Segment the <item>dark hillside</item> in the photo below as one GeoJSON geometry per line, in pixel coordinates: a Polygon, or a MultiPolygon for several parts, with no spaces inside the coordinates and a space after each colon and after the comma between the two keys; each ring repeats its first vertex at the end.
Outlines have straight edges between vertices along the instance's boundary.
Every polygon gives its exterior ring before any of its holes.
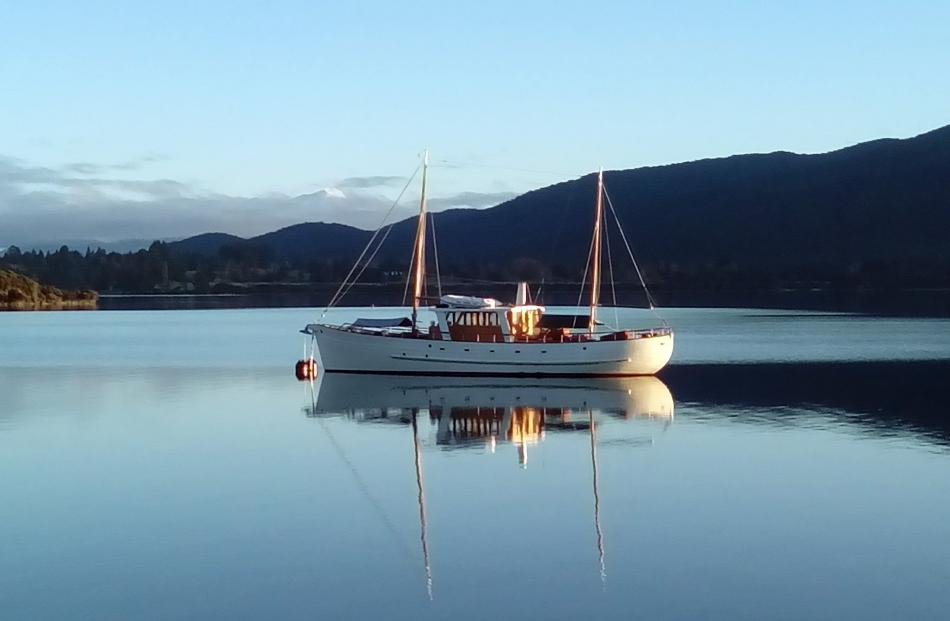
{"type": "Polygon", "coordinates": [[[206,233],[194,236],[179,241],[167,243],[169,248],[182,253],[188,253],[205,256],[212,256],[217,254],[223,246],[245,242],[243,238],[233,235],[215,232],[216,233],[206,233]]]}
{"type": "MultiPolygon", "coordinates": [[[[858,272],[925,273],[930,280],[946,278],[950,255],[950,126],[909,139],[872,141],[825,154],[801,155],[784,152],[746,155],[605,173],[605,184],[639,258],[654,269],[701,272],[725,268],[736,272],[816,274],[845,274],[858,272]]],[[[537,262],[554,274],[577,276],[586,259],[592,215],[595,175],[534,190],[488,210],[450,210],[435,215],[443,271],[470,274],[486,271],[511,272],[514,263],[537,262]]],[[[342,225],[302,224],[255,238],[255,242],[271,246],[278,256],[298,258],[353,258],[370,234],[342,225]]],[[[414,232],[413,220],[397,223],[378,258],[392,262],[405,262],[414,232]]]]}
{"type": "MultiPolygon", "coordinates": [[[[743,155],[662,166],[605,172],[606,187],[650,283],[671,289],[752,290],[791,288],[877,289],[950,287],[950,126],[911,138],[877,140],[822,154],[802,155],[785,152],[743,155]]],[[[167,244],[157,242],[137,253],[71,252],[64,248],[52,253],[23,253],[11,247],[3,261],[42,280],[66,288],[92,288],[102,291],[228,291],[248,283],[265,284],[338,282],[372,235],[369,231],[323,222],[294,225],[247,240],[223,233],[210,233],[167,244]]],[[[584,270],[592,225],[596,175],[590,175],[535,190],[492,208],[447,210],[434,215],[442,276],[484,281],[577,281],[584,270]]],[[[416,221],[409,219],[396,223],[364,279],[373,282],[401,281],[408,264],[416,221]]],[[[611,235],[617,281],[633,281],[634,274],[615,232],[611,235]]]]}

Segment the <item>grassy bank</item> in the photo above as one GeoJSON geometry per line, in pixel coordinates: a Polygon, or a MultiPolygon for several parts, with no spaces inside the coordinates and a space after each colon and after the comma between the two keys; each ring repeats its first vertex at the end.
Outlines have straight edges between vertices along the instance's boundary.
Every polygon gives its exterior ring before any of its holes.
{"type": "Polygon", "coordinates": [[[95,309],[97,304],[97,293],[89,290],[75,291],[62,290],[52,286],[44,285],[26,276],[4,269],[0,269],[0,310],[32,310],[81,309],[95,309]]]}

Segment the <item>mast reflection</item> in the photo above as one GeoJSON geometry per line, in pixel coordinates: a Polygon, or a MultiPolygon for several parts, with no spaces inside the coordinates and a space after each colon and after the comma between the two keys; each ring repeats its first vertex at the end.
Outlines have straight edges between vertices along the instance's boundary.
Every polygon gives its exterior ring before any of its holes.
{"type": "Polygon", "coordinates": [[[429,599],[434,597],[429,545],[419,419],[426,411],[434,431],[435,445],[442,450],[486,449],[493,454],[500,442],[516,446],[519,466],[526,469],[529,461],[529,449],[543,441],[548,431],[559,433],[589,432],[593,498],[593,515],[600,580],[606,589],[606,545],[600,517],[601,509],[597,447],[598,426],[605,420],[649,419],[661,422],[664,430],[674,419],[674,399],[665,384],[656,377],[545,380],[446,378],[336,374],[324,374],[312,388],[311,403],[304,412],[311,417],[344,416],[360,422],[411,426],[420,532],[426,589],[429,599]]]}
{"type": "Polygon", "coordinates": [[[425,506],[425,498],[422,469],[421,453],[418,435],[417,415],[417,411],[414,410],[412,414],[412,422],[415,470],[418,495],[418,499],[420,522],[420,536],[423,553],[426,583],[427,592],[430,602],[433,598],[431,566],[429,554],[427,531],[427,524],[425,506]]]}
{"type": "Polygon", "coordinates": [[[596,425],[593,415],[593,411],[589,411],[590,439],[592,470],[592,482],[594,501],[594,519],[600,571],[602,585],[606,588],[606,572],[604,539],[600,521],[600,500],[598,478],[596,443],[596,425]]]}

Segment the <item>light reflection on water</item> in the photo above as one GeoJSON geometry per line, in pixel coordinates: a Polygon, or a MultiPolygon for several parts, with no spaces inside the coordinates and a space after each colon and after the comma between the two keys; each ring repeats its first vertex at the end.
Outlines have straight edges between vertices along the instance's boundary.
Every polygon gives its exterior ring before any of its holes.
{"type": "MultiPolygon", "coordinates": [[[[850,362],[763,363],[762,345],[781,317],[741,323],[739,311],[685,314],[679,341],[700,340],[693,354],[658,377],[620,380],[474,380],[331,375],[310,386],[291,377],[300,342],[286,337],[304,313],[291,311],[68,315],[75,340],[52,313],[0,319],[0,525],[0,618],[469,618],[492,616],[534,618],[940,618],[950,604],[946,588],[950,575],[950,410],[946,387],[950,364],[944,360],[885,360],[876,345],[856,347],[880,330],[868,319],[849,325],[850,362]],[[745,364],[707,363],[720,346],[745,364]],[[49,334],[34,346],[30,335],[49,334]],[[114,316],[114,332],[101,318],[114,316]]],[[[910,351],[929,351],[943,336],[927,341],[930,322],[885,325],[912,340],[910,351]]],[[[796,318],[786,330],[834,339],[832,318],[796,318]]]]}

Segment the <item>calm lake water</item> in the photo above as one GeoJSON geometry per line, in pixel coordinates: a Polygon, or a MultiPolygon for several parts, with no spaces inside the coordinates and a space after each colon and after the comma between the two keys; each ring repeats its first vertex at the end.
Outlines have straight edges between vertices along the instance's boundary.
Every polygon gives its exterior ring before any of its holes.
{"type": "MultiPolygon", "coordinates": [[[[299,328],[317,317],[311,309],[0,313],[0,619],[616,618],[687,619],[946,619],[950,599],[950,320],[733,309],[673,309],[663,313],[677,331],[675,359],[658,379],[524,381],[325,376],[313,385],[294,380],[293,364],[304,352],[299,328]]],[[[628,326],[650,323],[648,312],[620,317],[628,326]]],[[[399,311],[372,308],[359,314],[394,315],[399,311]]]]}

